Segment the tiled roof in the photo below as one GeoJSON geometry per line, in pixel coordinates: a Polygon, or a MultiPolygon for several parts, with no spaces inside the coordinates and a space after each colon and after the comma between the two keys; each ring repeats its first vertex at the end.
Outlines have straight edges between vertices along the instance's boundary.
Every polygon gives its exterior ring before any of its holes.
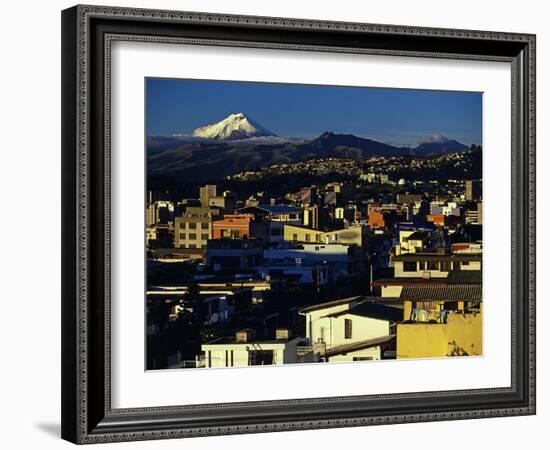
{"type": "Polygon", "coordinates": [[[481,284],[453,284],[444,286],[436,285],[403,286],[400,297],[402,300],[421,301],[482,301],[482,288],[481,284]]]}
{"type": "Polygon", "coordinates": [[[419,285],[439,285],[464,284],[482,284],[482,272],[479,270],[451,270],[447,277],[435,277],[431,278],[413,277],[404,277],[380,279],[374,280],[371,284],[374,286],[396,286],[419,285]]]}

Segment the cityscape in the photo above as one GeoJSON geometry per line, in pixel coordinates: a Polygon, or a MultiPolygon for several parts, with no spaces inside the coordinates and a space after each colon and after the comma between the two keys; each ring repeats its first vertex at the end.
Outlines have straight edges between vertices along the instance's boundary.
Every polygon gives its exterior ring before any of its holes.
{"type": "Polygon", "coordinates": [[[195,80],[146,79],[147,112],[147,189],[145,203],[146,271],[146,370],[223,368],[302,363],[328,363],[431,358],[482,356],[482,97],[481,93],[195,80]]]}

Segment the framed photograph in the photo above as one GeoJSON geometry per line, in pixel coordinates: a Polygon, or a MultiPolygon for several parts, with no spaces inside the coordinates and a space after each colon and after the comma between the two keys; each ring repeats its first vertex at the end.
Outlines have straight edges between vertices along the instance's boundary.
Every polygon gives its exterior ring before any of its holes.
{"type": "Polygon", "coordinates": [[[62,236],[62,437],[77,444],[535,414],[535,35],[90,6],[76,6],[62,12],[62,236]]]}

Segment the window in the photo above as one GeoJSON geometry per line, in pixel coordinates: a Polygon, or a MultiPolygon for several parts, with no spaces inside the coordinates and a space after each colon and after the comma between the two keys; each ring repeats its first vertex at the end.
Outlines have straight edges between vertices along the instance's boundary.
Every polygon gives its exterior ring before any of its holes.
{"type": "Polygon", "coordinates": [[[185,240],[186,238],[186,233],[180,233],[179,236],[180,239],[185,240]]]}
{"type": "Polygon", "coordinates": [[[187,247],[191,249],[195,249],[198,247],[194,244],[189,244],[189,247],[187,247]]]}
{"type": "Polygon", "coordinates": [[[441,264],[441,271],[447,272],[451,270],[451,262],[447,261],[442,261],[441,264]]]}
{"type": "Polygon", "coordinates": [[[298,239],[298,235],[295,233],[294,232],[292,240],[293,239],[295,241],[299,240],[298,239]]]}
{"type": "Polygon", "coordinates": [[[207,222],[202,222],[201,225],[201,229],[209,229],[209,223],[207,222]]]}
{"type": "Polygon", "coordinates": [[[455,270],[461,270],[461,263],[459,261],[455,261],[453,264],[454,271],[455,270]]]}
{"type": "Polygon", "coordinates": [[[427,269],[427,265],[425,261],[420,261],[419,264],[419,270],[422,271],[427,269]]]}
{"type": "Polygon", "coordinates": [[[345,339],[351,339],[352,337],[352,320],[350,319],[345,319],[345,324],[344,322],[345,328],[345,339]]]}
{"type": "Polygon", "coordinates": [[[463,261],[461,262],[462,266],[468,266],[470,263],[470,261],[463,261]]]}
{"type": "Polygon", "coordinates": [[[373,360],[373,357],[369,356],[359,356],[357,357],[353,357],[353,361],[368,361],[373,360]]]}
{"type": "Polygon", "coordinates": [[[305,235],[305,238],[306,242],[310,242],[311,238],[311,237],[309,233],[305,235]]]}
{"type": "Polygon", "coordinates": [[[197,228],[197,224],[193,222],[189,222],[191,223],[188,223],[188,228],[192,229],[196,229],[197,228]]]}
{"type": "Polygon", "coordinates": [[[416,272],[417,270],[417,265],[416,261],[405,261],[403,264],[403,271],[406,272],[416,272]]]}
{"type": "Polygon", "coordinates": [[[180,222],[179,227],[181,228],[179,229],[184,229],[186,227],[186,223],[184,222],[180,222]]]}
{"type": "Polygon", "coordinates": [[[427,268],[428,266],[428,270],[432,270],[435,271],[439,270],[439,262],[435,261],[428,261],[427,268]]]}
{"type": "Polygon", "coordinates": [[[197,234],[195,233],[190,233],[189,235],[189,239],[192,240],[196,240],[197,236],[197,234]]]}
{"type": "Polygon", "coordinates": [[[206,234],[204,233],[202,234],[201,235],[201,239],[203,240],[207,240],[209,239],[209,235],[207,232],[206,234]]]}

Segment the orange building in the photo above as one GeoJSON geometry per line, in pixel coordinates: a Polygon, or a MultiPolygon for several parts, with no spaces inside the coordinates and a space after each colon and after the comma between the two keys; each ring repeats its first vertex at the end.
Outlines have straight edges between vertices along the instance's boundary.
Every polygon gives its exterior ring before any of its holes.
{"type": "Polygon", "coordinates": [[[226,214],[222,220],[213,221],[213,239],[229,238],[240,239],[249,238],[251,233],[250,230],[252,220],[254,216],[251,214],[226,214]]]}
{"type": "Polygon", "coordinates": [[[378,211],[374,209],[369,208],[368,213],[368,225],[371,229],[376,228],[384,228],[386,224],[385,223],[384,214],[380,211],[378,211]]]}
{"type": "Polygon", "coordinates": [[[446,216],[442,214],[432,214],[426,216],[426,220],[438,226],[445,226],[447,221],[446,220],[446,216]]]}

